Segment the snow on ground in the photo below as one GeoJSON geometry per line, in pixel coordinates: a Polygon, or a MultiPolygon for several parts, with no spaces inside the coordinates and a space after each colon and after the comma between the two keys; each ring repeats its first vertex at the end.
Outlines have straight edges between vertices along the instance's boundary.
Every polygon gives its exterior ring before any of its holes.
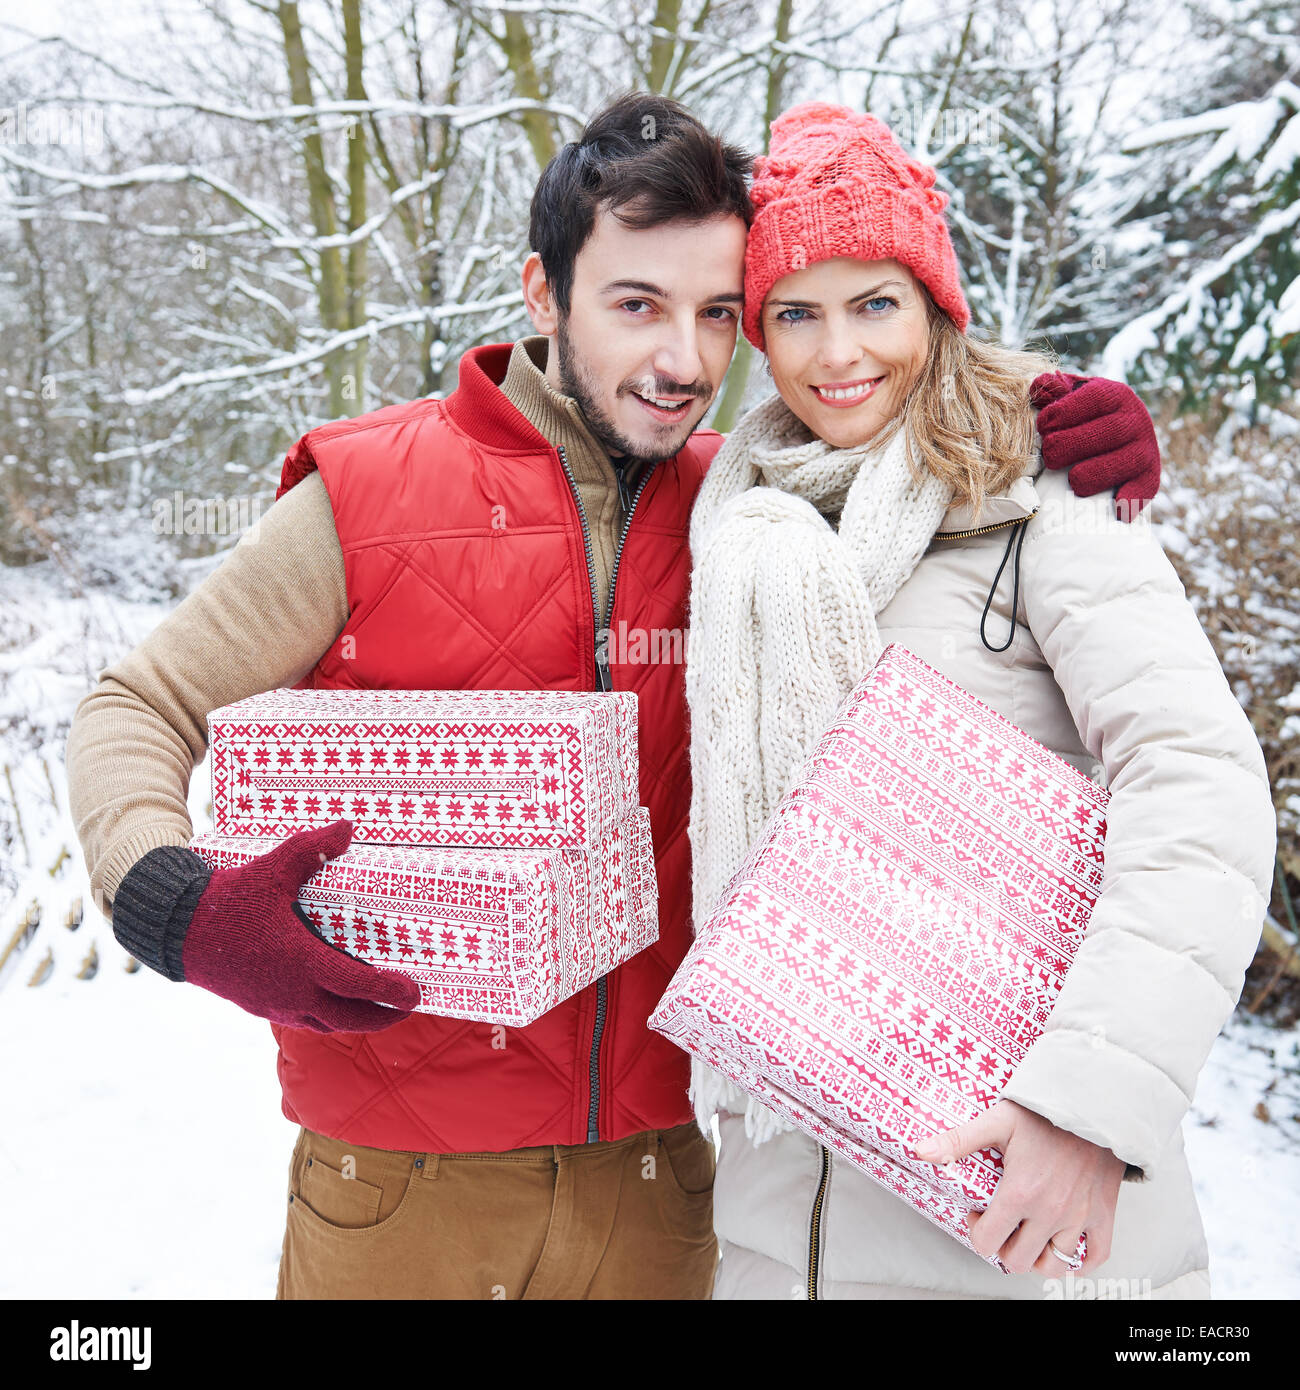
{"type": "MultiPolygon", "coordinates": [[[[156,623],[168,607],[95,598],[91,603],[41,593],[32,576],[3,571],[0,612],[0,677],[21,671],[32,725],[51,733],[37,753],[0,732],[0,764],[10,762],[31,850],[30,864],[19,849],[10,868],[18,883],[10,899],[0,874],[0,948],[33,896],[45,907],[38,932],[0,989],[0,1298],[270,1298],[274,1295],[295,1126],[282,1117],[270,1025],[197,988],[169,983],[147,969],[125,973],[126,957],[90,900],[84,865],[68,814],[62,758],[67,718],[102,666],[156,623]],[[47,983],[30,989],[26,982],[49,947],[55,964],[47,983]],[[75,932],[62,925],[68,906],[77,894],[85,901],[85,921],[75,932]],[[93,980],[75,978],[92,940],[101,960],[93,980]],[[24,632],[21,613],[40,614],[40,631],[24,632]],[[57,806],[38,762],[42,753],[49,767],[57,806]],[[51,874],[64,844],[73,854],[51,874]]],[[[1213,1049],[1183,1131],[1211,1248],[1211,1276],[1217,1297],[1296,1298],[1300,1288],[1300,1033],[1275,1029],[1238,1011],[1213,1049]]],[[[196,832],[208,827],[205,761],[191,782],[190,811],[196,832]]],[[[0,679],[0,731],[14,689],[0,679]]]]}
{"type": "Polygon", "coordinates": [[[267,1023],[200,989],[170,983],[147,969],[125,974],[127,957],[93,909],[75,934],[58,922],[26,951],[21,972],[7,979],[0,1001],[0,1178],[0,1297],[262,1298],[274,1296],[289,1158],[297,1129],[280,1115],[275,1045],[267,1023]],[[55,971],[43,986],[29,989],[25,981],[50,936],[55,942],[55,971]],[[87,982],[75,976],[92,937],[101,956],[98,974],[87,982]]]}
{"type": "Polygon", "coordinates": [[[1184,1131],[1188,1158],[1210,1248],[1212,1295],[1217,1298],[1300,1298],[1300,1033],[1264,1025],[1239,1008],[1221,1034],[1202,1073],[1184,1131]]]}
{"type": "Polygon", "coordinates": [[[274,1044],[268,1024],[197,988],[175,985],[144,969],[130,977],[121,968],[126,959],[105,927],[96,932],[102,964],[94,981],[76,980],[71,951],[49,982],[37,990],[11,979],[0,999],[0,1052],[6,1059],[0,1092],[0,1298],[100,1298],[229,1299],[274,1297],[283,1226],[289,1157],[298,1130],[280,1115],[274,1044]]]}

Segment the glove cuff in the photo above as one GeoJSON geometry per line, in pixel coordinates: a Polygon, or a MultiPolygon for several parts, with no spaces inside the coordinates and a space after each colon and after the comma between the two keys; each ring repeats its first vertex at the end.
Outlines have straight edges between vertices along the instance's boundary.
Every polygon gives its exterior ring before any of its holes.
{"type": "Polygon", "coordinates": [[[164,845],[147,852],[124,874],[113,900],[112,925],[115,938],[131,955],[173,982],[184,982],[183,955],[184,943],[197,903],[214,872],[196,852],[182,846],[164,845]]]}

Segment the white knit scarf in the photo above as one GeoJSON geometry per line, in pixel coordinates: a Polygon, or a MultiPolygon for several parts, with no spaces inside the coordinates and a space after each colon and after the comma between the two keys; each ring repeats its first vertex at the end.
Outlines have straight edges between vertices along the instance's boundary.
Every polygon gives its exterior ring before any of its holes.
{"type": "MultiPolygon", "coordinates": [[[[884,445],[838,449],[815,437],[777,394],[751,410],[728,436],[710,466],[690,519],[690,541],[693,563],[686,684],[691,723],[692,794],[689,829],[693,860],[694,929],[698,932],[844,699],[881,653],[876,614],[886,606],[919,561],[951,500],[951,487],[927,472],[918,484],[908,467],[905,431],[900,427],[884,445]],[[824,515],[842,509],[838,532],[824,515]]],[[[755,1144],[793,1126],[694,1058],[690,1094],[702,1129],[720,1106],[745,1114],[746,1132],[755,1144]]]]}

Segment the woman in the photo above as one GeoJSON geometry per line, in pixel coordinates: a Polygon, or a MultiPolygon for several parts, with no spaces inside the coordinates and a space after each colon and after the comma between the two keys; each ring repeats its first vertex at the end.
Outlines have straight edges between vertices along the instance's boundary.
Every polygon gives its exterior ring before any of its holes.
{"type": "Polygon", "coordinates": [[[691,644],[686,678],[692,723],[694,899],[697,931],[840,703],[890,641],[898,641],[1111,790],[1105,882],[1087,935],[1047,1028],[991,1111],[917,1152],[939,1163],[991,1144],[1004,1152],[1005,1174],[990,1210],[970,1220],[972,1240],[982,1254],[998,1253],[1013,1273],[1002,1274],[863,1174],[697,1063],[691,1089],[702,1124],[718,1113],[721,1139],[713,1203],[722,1256],[714,1297],[1208,1297],[1207,1249],[1179,1132],[1201,1065],[1238,996],[1266,902],[1274,855],[1274,821],[1262,754],[1170,565],[1143,520],[1117,522],[1106,497],[1076,498],[1063,474],[1040,471],[1028,386],[1045,361],[973,339],[934,172],[908,158],[883,123],[841,107],[806,102],[773,122],[771,155],[755,163],[755,217],[746,252],[745,336],[764,351],[778,392],[743,418],[715,458],[692,515],[691,644]],[[1076,1270],[1075,1242],[1085,1231],[1089,1256],[1076,1270]]]}

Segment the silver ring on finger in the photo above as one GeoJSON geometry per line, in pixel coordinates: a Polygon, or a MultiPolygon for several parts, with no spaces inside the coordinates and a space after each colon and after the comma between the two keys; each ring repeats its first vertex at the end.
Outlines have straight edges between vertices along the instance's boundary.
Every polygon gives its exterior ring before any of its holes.
{"type": "Polygon", "coordinates": [[[1081,1234],[1078,1239],[1074,1254],[1067,1254],[1061,1251],[1055,1244],[1053,1240],[1049,1238],[1048,1247],[1053,1255],[1074,1272],[1083,1266],[1084,1258],[1083,1250],[1086,1250],[1085,1237],[1081,1234]]]}

